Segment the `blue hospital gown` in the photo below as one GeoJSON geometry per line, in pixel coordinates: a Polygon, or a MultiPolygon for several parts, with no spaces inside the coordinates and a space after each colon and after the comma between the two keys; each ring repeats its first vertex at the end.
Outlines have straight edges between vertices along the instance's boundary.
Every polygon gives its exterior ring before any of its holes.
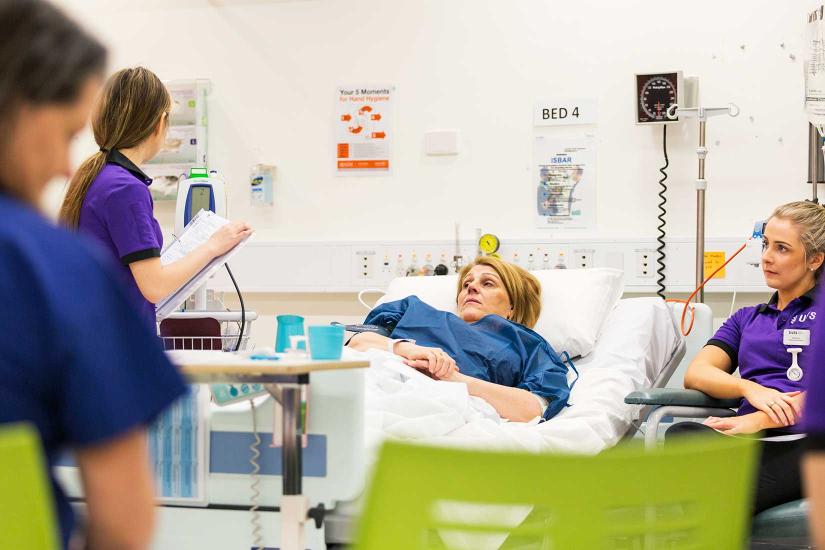
{"type": "Polygon", "coordinates": [[[476,378],[505,386],[520,388],[545,398],[549,404],[544,415],[545,420],[553,417],[566,406],[570,392],[567,381],[567,368],[544,338],[524,326],[497,315],[488,315],[476,322],[467,323],[454,314],[435,309],[413,295],[401,300],[380,305],[370,312],[364,323],[384,327],[391,331],[391,337],[414,339],[418,345],[440,348],[456,361],[461,373],[476,378]]]}

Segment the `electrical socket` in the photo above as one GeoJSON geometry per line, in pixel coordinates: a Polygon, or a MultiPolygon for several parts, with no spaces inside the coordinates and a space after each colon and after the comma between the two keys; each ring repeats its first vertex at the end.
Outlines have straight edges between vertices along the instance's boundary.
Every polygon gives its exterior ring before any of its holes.
{"type": "Polygon", "coordinates": [[[637,277],[644,278],[653,278],[656,274],[655,257],[656,251],[651,249],[642,249],[636,251],[636,271],[637,277]]]}
{"type": "Polygon", "coordinates": [[[594,250],[590,249],[578,249],[573,251],[571,262],[571,267],[576,268],[588,269],[594,267],[594,250]]]}
{"type": "Polygon", "coordinates": [[[376,252],[373,250],[362,250],[360,251],[356,251],[353,259],[354,263],[354,274],[356,280],[367,280],[375,278],[375,261],[376,252]]]}

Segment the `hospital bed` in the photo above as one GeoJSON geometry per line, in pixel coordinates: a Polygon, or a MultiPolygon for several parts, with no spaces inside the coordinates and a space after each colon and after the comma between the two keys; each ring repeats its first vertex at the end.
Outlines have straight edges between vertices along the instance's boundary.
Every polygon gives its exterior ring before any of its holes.
{"type": "MultiPolygon", "coordinates": [[[[557,339],[551,342],[558,351],[574,348],[588,352],[574,361],[580,377],[574,385],[570,400],[571,406],[549,421],[524,430],[532,437],[522,439],[518,443],[531,450],[595,454],[634,434],[647,411],[644,407],[626,405],[623,398],[634,390],[663,387],[680,365],[688,345],[694,347],[709,337],[711,326],[710,308],[700,307],[694,331],[689,339],[682,338],[677,326],[677,314],[661,300],[654,298],[637,298],[621,300],[621,278],[616,279],[606,270],[577,270],[568,272],[550,272],[539,275],[544,290],[543,311],[549,313],[555,311],[581,322],[572,312],[599,315],[599,308],[606,312],[600,323],[591,324],[592,350],[586,350],[588,335],[574,328],[573,342],[557,339]]],[[[415,294],[438,309],[454,308],[455,281],[432,279],[399,279],[394,281],[380,303],[415,294]]],[[[332,543],[350,542],[352,518],[358,513],[358,502],[338,501],[334,512],[325,519],[326,541],[332,543]]],[[[557,322],[551,330],[564,332],[571,328],[557,322]]],[[[540,320],[537,330],[548,325],[540,320]]],[[[481,439],[481,446],[491,443],[481,439]]]]}
{"type": "MultiPolygon", "coordinates": [[[[571,393],[570,406],[546,423],[517,426],[521,443],[531,445],[535,451],[561,451],[595,454],[634,434],[645,412],[643,407],[624,403],[624,397],[633,391],[665,386],[685,355],[686,342],[678,332],[676,314],[658,298],[621,299],[621,275],[610,274],[610,290],[588,280],[587,270],[571,270],[543,283],[544,288],[557,287],[556,301],[544,311],[556,311],[581,327],[589,324],[590,334],[574,333],[572,348],[593,348],[574,361],[580,376],[571,393]],[[583,303],[589,300],[604,309],[603,318],[595,322],[586,321],[583,303]]],[[[365,418],[367,373],[357,370],[312,374],[307,444],[303,451],[303,488],[312,508],[306,530],[307,548],[351,542],[351,526],[373,457],[366,442],[371,418],[365,418]]],[[[209,549],[249,548],[253,545],[250,506],[252,424],[250,407],[245,403],[226,407],[206,406],[205,425],[209,433],[203,501],[162,508],[159,515],[158,532],[154,548],[161,550],[190,547],[209,549]]],[[[276,410],[271,399],[263,399],[255,409],[256,426],[261,436],[259,503],[264,542],[274,548],[279,538],[277,517],[281,482],[279,449],[272,444],[276,410]]],[[[390,286],[386,301],[409,291],[438,307],[439,296],[427,294],[433,290],[415,285],[438,284],[455,292],[447,277],[425,277],[399,281],[400,289],[390,286]]],[[[73,496],[81,494],[75,473],[64,467],[59,474],[73,496]]],[[[557,323],[552,330],[564,330],[557,323]]],[[[693,334],[698,340],[708,336],[693,334]]]]}

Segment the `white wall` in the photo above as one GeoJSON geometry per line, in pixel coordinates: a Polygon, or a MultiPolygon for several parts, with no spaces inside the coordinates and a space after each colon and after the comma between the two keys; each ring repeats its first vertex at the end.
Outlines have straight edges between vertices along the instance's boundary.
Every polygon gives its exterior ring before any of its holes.
{"type": "MultiPolygon", "coordinates": [[[[547,236],[547,231],[533,228],[531,165],[532,104],[538,98],[595,96],[598,100],[598,235],[649,236],[654,232],[658,168],[662,162],[660,129],[633,125],[633,73],[674,68],[699,77],[702,101],[714,105],[736,102],[743,111],[738,119],[716,118],[709,123],[708,196],[708,235],[723,237],[745,235],[755,218],[765,215],[777,203],[809,196],[806,178],[806,128],[803,110],[802,43],[807,2],[741,1],[651,2],[638,0],[613,2],[532,0],[104,0],[64,0],[64,4],[112,47],[112,68],[144,63],[165,79],[204,77],[215,83],[210,105],[210,149],[213,166],[222,170],[232,186],[231,213],[254,221],[263,240],[358,240],[377,234],[387,239],[450,239],[454,221],[496,232],[505,238],[547,236]],[[393,83],[399,86],[395,175],[375,178],[335,177],[331,170],[334,87],[342,83],[393,83]],[[246,183],[256,147],[279,168],[274,210],[251,210],[246,183]],[[423,132],[432,128],[459,128],[463,147],[456,158],[432,158],[422,155],[423,132]]],[[[671,161],[669,230],[673,236],[693,235],[696,123],[669,128],[671,161]]]]}
{"type": "MultiPolygon", "coordinates": [[[[214,88],[210,105],[210,156],[231,184],[231,215],[251,220],[264,240],[313,241],[373,239],[448,239],[456,220],[466,228],[482,227],[507,239],[552,236],[532,226],[532,104],[537,98],[594,97],[598,99],[598,227],[592,235],[646,238],[654,233],[658,168],[662,163],[661,129],[633,125],[633,73],[672,69],[700,77],[701,102],[708,105],[738,104],[743,112],[737,119],[715,118],[708,123],[708,235],[720,237],[747,236],[752,223],[780,203],[808,197],[806,123],[803,110],[802,45],[806,10],[815,3],[758,0],[671,2],[627,1],[490,0],[62,0],[62,4],[111,45],[113,69],[143,63],[165,79],[211,78],[214,88]],[[388,177],[360,178],[333,176],[333,100],[336,85],[346,83],[397,84],[398,90],[394,175],[388,177]],[[264,161],[277,164],[276,207],[262,211],[250,208],[246,180],[258,148],[264,161]],[[461,153],[455,158],[430,158],[421,153],[425,130],[456,127],[462,133],[461,153]]],[[[670,179],[668,227],[672,236],[693,235],[696,122],[669,127],[670,179]]],[[[166,225],[172,222],[170,205],[158,205],[158,216],[166,225]]],[[[88,137],[78,145],[78,157],[95,150],[88,137]]]]}

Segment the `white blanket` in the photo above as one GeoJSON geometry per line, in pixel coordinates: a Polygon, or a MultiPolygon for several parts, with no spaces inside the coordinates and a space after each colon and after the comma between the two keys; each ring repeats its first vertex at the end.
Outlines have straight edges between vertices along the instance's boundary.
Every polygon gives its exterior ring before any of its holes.
{"type": "Polygon", "coordinates": [[[549,451],[595,454],[615,444],[629,429],[637,407],[624,404],[624,397],[630,392],[647,386],[673,354],[679,343],[669,311],[661,300],[642,298],[621,301],[610,315],[593,353],[575,363],[581,374],[572,391],[568,407],[547,422],[515,423],[500,419],[493,408],[483,400],[469,395],[464,384],[433,380],[402,363],[401,358],[377,349],[364,353],[372,363],[367,375],[366,420],[367,448],[374,448],[384,437],[432,444],[491,449],[523,450],[532,452],[549,451]]]}
{"type": "Polygon", "coordinates": [[[382,351],[373,350],[365,354],[372,363],[367,375],[366,410],[365,418],[367,445],[371,449],[386,437],[430,444],[493,449],[523,450],[532,452],[557,451],[596,453],[620,438],[631,421],[630,407],[615,407],[616,401],[635,389],[632,379],[622,372],[603,369],[585,369],[571,392],[570,405],[550,421],[539,424],[538,417],[529,423],[509,422],[500,418],[493,407],[483,400],[469,395],[465,384],[433,380],[402,363],[401,358],[382,351]]]}

